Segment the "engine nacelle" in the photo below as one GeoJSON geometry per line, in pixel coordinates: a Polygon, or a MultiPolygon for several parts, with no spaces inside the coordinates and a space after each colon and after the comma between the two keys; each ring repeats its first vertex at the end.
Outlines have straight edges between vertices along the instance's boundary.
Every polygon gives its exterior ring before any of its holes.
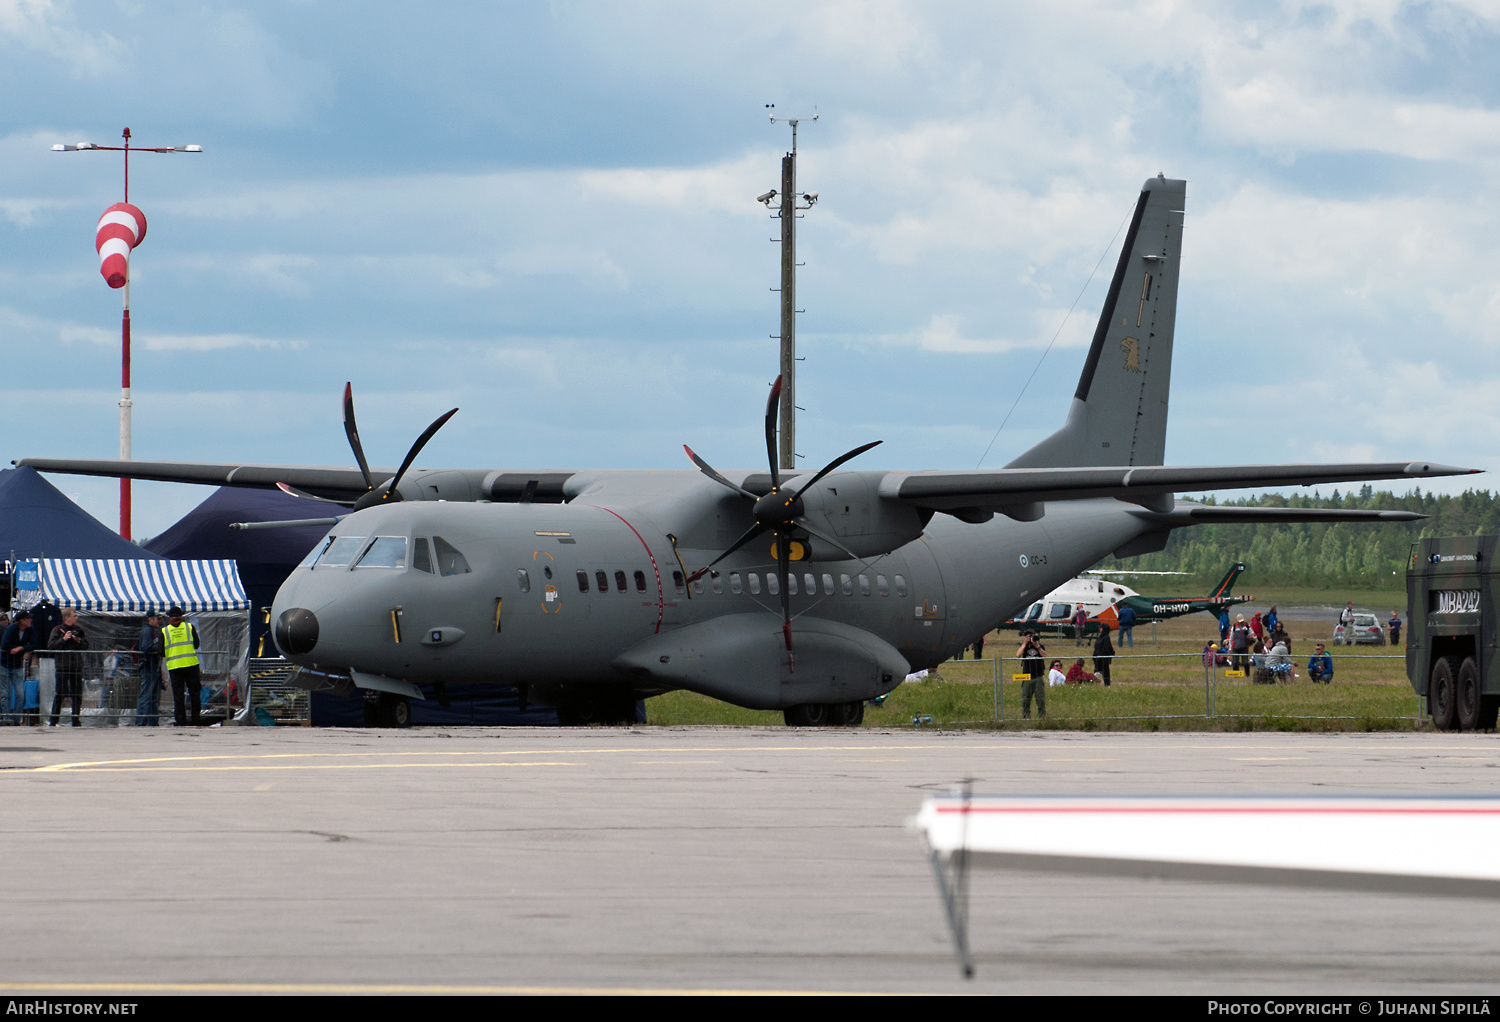
{"type": "MultiPolygon", "coordinates": [[[[895,500],[882,499],[871,480],[859,472],[837,472],[829,475],[802,496],[806,517],[815,528],[835,538],[849,550],[861,557],[871,557],[890,552],[920,537],[932,513],[895,500]]],[[[834,560],[847,559],[844,553],[814,539],[811,543],[812,560],[834,560]]]]}

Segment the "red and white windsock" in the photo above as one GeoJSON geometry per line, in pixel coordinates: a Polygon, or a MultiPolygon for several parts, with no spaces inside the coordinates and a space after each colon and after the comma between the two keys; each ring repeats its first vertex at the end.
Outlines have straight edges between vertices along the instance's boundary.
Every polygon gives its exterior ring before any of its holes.
{"type": "Polygon", "coordinates": [[[122,202],[110,206],[99,220],[96,235],[96,249],[101,259],[100,272],[111,288],[117,289],[126,285],[129,253],[145,238],[147,224],[143,213],[134,205],[122,202]]]}

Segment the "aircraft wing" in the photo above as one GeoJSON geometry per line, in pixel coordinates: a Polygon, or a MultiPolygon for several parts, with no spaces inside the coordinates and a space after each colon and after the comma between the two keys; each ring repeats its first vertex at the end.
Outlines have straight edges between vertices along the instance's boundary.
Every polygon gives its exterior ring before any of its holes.
{"type": "MultiPolygon", "coordinates": [[[[13,463],[19,466],[30,466],[38,471],[220,486],[227,485],[271,489],[283,483],[315,495],[337,500],[354,500],[368,491],[363,477],[358,468],[122,460],[110,459],[63,459],[27,458],[13,463]]],[[[394,475],[395,469],[371,469],[377,484],[394,475]]]]}
{"type": "MultiPolygon", "coordinates": [[[[880,486],[881,495],[923,508],[939,511],[974,509],[1004,511],[1042,502],[1112,497],[1163,512],[1173,511],[1172,493],[1223,489],[1277,487],[1391,479],[1417,479],[1478,473],[1483,470],[1420,462],[1301,464],[1228,466],[1175,466],[1024,468],[966,472],[890,473],[880,486]]],[[[1211,512],[1298,511],[1303,509],[1202,509],[1211,512]]],[[[1285,516],[1275,520],[1299,520],[1285,516]]]]}

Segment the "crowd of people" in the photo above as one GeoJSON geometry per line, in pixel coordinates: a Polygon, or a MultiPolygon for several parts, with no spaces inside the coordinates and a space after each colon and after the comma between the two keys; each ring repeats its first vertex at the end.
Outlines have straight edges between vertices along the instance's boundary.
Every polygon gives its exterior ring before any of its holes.
{"type": "MultiPolygon", "coordinates": [[[[73,608],[60,608],[57,623],[48,629],[30,610],[19,610],[12,616],[0,613],[0,724],[40,726],[41,722],[41,660],[54,661],[54,690],[47,726],[59,726],[65,702],[70,710],[71,726],[80,727],[86,659],[81,654],[91,648],[89,638],[73,608]]],[[[140,683],[134,718],[135,726],[157,726],[160,721],[160,700],[163,689],[162,671],[165,666],[173,697],[174,725],[197,726],[201,721],[201,667],[197,652],[202,643],[196,626],[185,620],[182,608],[173,605],[166,613],[166,624],[157,611],[148,612],[141,626],[139,638],[130,654],[140,683]]]]}
{"type": "MultiPolygon", "coordinates": [[[[1232,620],[1227,608],[1219,612],[1219,640],[1204,643],[1201,662],[1208,668],[1220,667],[1254,674],[1257,681],[1295,681],[1302,677],[1292,651],[1293,642],[1275,604],[1265,612],[1254,612],[1248,619],[1240,612],[1232,620]]],[[[1112,627],[1101,620],[1093,644],[1093,671],[1088,670],[1081,655],[1066,667],[1063,659],[1050,659],[1040,631],[1026,628],[1014,656],[1020,663],[1022,716],[1029,719],[1033,702],[1039,717],[1046,717],[1046,692],[1049,687],[1097,682],[1108,688],[1111,683],[1111,667],[1116,651],[1111,639],[1112,627]]],[[[1317,643],[1305,666],[1307,680],[1315,684],[1331,684],[1335,674],[1334,660],[1323,641],[1317,643]]],[[[1085,646],[1084,633],[1090,620],[1081,606],[1069,621],[1076,646],[1085,646]]],[[[1399,614],[1393,610],[1387,623],[1389,642],[1399,644],[1402,623],[1399,614]]],[[[1123,613],[1118,620],[1122,646],[1131,642],[1123,613]]],[[[972,646],[974,658],[979,659],[984,645],[982,638],[972,646]]],[[[1354,606],[1350,603],[1340,619],[1348,622],[1354,606]]]]}

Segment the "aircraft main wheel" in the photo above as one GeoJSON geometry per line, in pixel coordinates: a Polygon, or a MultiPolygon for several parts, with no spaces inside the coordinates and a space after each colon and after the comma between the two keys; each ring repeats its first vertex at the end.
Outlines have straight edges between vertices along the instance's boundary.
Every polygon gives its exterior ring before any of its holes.
{"type": "Polygon", "coordinates": [[[828,704],[827,709],[828,713],[827,726],[844,727],[853,727],[858,726],[862,723],[864,714],[864,701],[855,701],[846,703],[828,704]]]}
{"type": "Polygon", "coordinates": [[[1437,660],[1433,667],[1429,682],[1428,703],[1434,726],[1440,731],[1450,731],[1456,728],[1456,677],[1458,666],[1457,657],[1444,657],[1437,660]]]}
{"type": "Polygon", "coordinates": [[[583,726],[593,724],[635,724],[636,702],[633,692],[617,693],[584,689],[573,693],[558,702],[556,707],[560,726],[583,726]]]}
{"type": "Polygon", "coordinates": [[[1479,670],[1474,658],[1468,657],[1463,660],[1459,668],[1456,681],[1456,716],[1459,729],[1465,731],[1479,730],[1482,713],[1482,702],[1479,670]]]}
{"type": "Polygon", "coordinates": [[[800,727],[820,727],[829,725],[829,706],[825,704],[802,704],[788,708],[784,712],[784,718],[787,726],[800,727]]]}
{"type": "Polygon", "coordinates": [[[409,698],[389,693],[381,693],[380,700],[380,726],[402,728],[409,727],[411,723],[411,710],[409,698]]]}

